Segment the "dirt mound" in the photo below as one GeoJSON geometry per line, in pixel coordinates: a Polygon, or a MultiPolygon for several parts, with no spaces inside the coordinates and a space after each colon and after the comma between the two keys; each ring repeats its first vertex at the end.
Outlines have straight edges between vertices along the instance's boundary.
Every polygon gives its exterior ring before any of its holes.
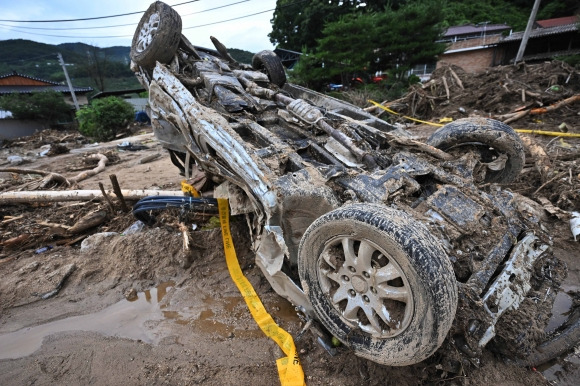
{"type": "MultiPolygon", "coordinates": [[[[413,86],[407,94],[398,102],[399,112],[423,119],[432,119],[446,117],[457,119],[471,115],[487,116],[504,121],[514,117],[508,114],[526,111],[536,108],[546,107],[580,94],[580,71],[560,61],[552,61],[539,64],[531,64],[521,63],[514,65],[491,67],[475,74],[467,73],[457,66],[445,65],[439,68],[433,73],[430,81],[413,86]]],[[[560,107],[556,117],[548,117],[558,121],[558,125],[564,122],[569,126],[570,131],[580,132],[580,118],[577,107],[560,107]]],[[[545,123],[542,114],[527,114],[528,118],[517,124],[532,124],[539,131],[545,123]]]]}

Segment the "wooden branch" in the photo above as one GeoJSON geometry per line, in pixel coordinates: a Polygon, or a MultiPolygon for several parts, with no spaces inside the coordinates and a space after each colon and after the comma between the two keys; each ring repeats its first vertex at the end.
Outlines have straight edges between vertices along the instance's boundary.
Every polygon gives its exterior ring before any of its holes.
{"type": "Polygon", "coordinates": [[[52,174],[51,172],[39,170],[32,169],[14,168],[0,168],[0,172],[12,173],[25,174],[34,174],[42,176],[46,176],[52,174]]]}
{"type": "Polygon", "coordinates": [[[452,155],[434,147],[418,141],[409,138],[401,137],[393,137],[389,142],[391,144],[395,143],[407,147],[412,147],[432,156],[438,159],[449,161],[455,158],[452,155]]]}
{"type": "Polygon", "coordinates": [[[462,83],[462,82],[458,76],[451,67],[448,67],[450,71],[452,76],[456,81],[461,89],[462,89],[463,91],[464,87],[462,83]]]}
{"type": "Polygon", "coordinates": [[[113,174],[109,176],[113,187],[113,190],[115,194],[119,200],[121,204],[121,208],[125,213],[129,211],[129,209],[125,201],[121,190],[116,176],[117,175],[113,174]]]}
{"type": "Polygon", "coordinates": [[[510,117],[504,120],[503,119],[503,123],[507,124],[517,120],[529,114],[530,112],[530,110],[524,110],[514,114],[510,117]]]}
{"type": "Polygon", "coordinates": [[[90,159],[99,159],[98,166],[91,170],[82,172],[76,176],[69,179],[60,174],[52,172],[31,169],[9,168],[0,168],[0,172],[7,172],[23,174],[36,174],[45,177],[40,184],[39,186],[42,190],[53,183],[62,184],[66,186],[70,186],[73,184],[99,173],[105,169],[106,164],[108,161],[107,157],[101,154],[93,154],[87,157],[90,159]]]}
{"type": "Polygon", "coordinates": [[[447,98],[449,101],[450,97],[450,93],[448,85],[446,78],[446,77],[443,76],[442,79],[445,89],[447,98]]]}
{"type": "Polygon", "coordinates": [[[71,234],[77,234],[101,224],[105,221],[107,216],[107,212],[103,210],[98,211],[94,212],[87,215],[78,220],[68,231],[71,234]]]}
{"type": "Polygon", "coordinates": [[[111,200],[105,191],[103,184],[100,182],[98,183],[99,187],[103,195],[103,196],[107,202],[111,211],[111,215],[115,213],[115,209],[113,204],[111,200]]]}
{"type": "Polygon", "coordinates": [[[538,115],[547,113],[558,109],[562,107],[573,103],[577,101],[580,101],[580,94],[575,95],[568,98],[551,105],[547,107],[543,107],[530,110],[530,115],[538,115]]]}
{"type": "MultiPolygon", "coordinates": [[[[0,193],[0,204],[28,203],[43,202],[87,201],[94,200],[103,200],[104,198],[100,190],[71,190],[67,191],[30,191],[6,192],[0,193]]],[[[135,201],[148,196],[183,196],[183,191],[142,190],[122,190],[121,192],[126,200],[135,201]]],[[[109,196],[113,191],[108,191],[109,196]]]]}
{"type": "Polygon", "coordinates": [[[526,146],[531,155],[535,158],[535,166],[540,175],[542,182],[545,182],[549,171],[551,167],[550,159],[543,148],[534,141],[531,137],[524,135],[520,137],[522,141],[526,146]]]}
{"type": "Polygon", "coordinates": [[[83,180],[88,178],[101,172],[105,169],[108,159],[105,155],[98,153],[100,154],[92,154],[87,157],[89,159],[99,159],[98,166],[91,170],[82,172],[76,176],[69,179],[72,183],[76,183],[83,180]]]}

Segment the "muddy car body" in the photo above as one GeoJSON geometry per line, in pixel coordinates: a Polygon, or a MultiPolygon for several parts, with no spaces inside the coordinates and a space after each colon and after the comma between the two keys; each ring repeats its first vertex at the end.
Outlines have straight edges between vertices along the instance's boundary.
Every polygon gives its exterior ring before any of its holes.
{"type": "MultiPolygon", "coordinates": [[[[514,179],[524,164],[524,149],[515,131],[502,123],[484,118],[459,120],[440,128],[425,144],[412,139],[408,133],[349,104],[286,82],[283,66],[272,51],[256,53],[251,66],[236,62],[218,40],[212,37],[216,50],[193,46],[181,33],[181,19],[169,6],[156,1],[143,16],[133,40],[132,68],[149,93],[150,112],[155,134],[187,177],[194,164],[209,176],[216,196],[229,198],[233,214],[246,214],[258,265],[276,292],[290,301],[312,324],[321,326],[360,356],[385,365],[410,365],[428,358],[445,343],[475,361],[485,346],[491,345],[509,357],[528,364],[544,361],[546,355],[527,361],[546,337],[543,332],[564,268],[551,253],[548,240],[540,225],[538,208],[522,197],[496,186],[514,179]]],[[[560,344],[550,357],[570,346],[560,344]]]]}

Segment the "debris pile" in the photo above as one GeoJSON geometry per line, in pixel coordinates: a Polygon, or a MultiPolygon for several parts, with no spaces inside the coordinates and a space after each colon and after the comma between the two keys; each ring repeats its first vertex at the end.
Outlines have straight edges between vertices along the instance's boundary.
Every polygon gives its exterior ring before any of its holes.
{"type": "MultiPolygon", "coordinates": [[[[568,212],[580,210],[580,142],[577,138],[580,134],[580,71],[559,60],[536,64],[520,63],[516,65],[492,67],[475,74],[465,72],[462,68],[452,65],[445,65],[437,69],[427,83],[414,85],[401,99],[381,103],[401,115],[392,115],[387,119],[398,119],[407,124],[411,123],[404,116],[435,122],[454,120],[470,116],[484,116],[499,120],[510,125],[519,132],[526,146],[526,164],[519,178],[507,187],[541,203],[553,216],[568,217],[568,212]],[[528,130],[532,130],[532,134],[539,132],[550,132],[551,136],[523,134],[528,130]]],[[[373,107],[366,110],[373,110],[384,118],[386,113],[373,107]]]]}
{"type": "Polygon", "coordinates": [[[431,81],[413,86],[403,98],[397,101],[398,112],[424,119],[447,117],[457,119],[470,115],[487,116],[509,124],[527,116],[528,120],[521,120],[518,124],[533,124],[532,129],[542,130],[546,123],[551,124],[554,119],[560,124],[567,123],[562,128],[580,132],[580,117],[573,103],[580,102],[580,71],[560,61],[552,61],[539,64],[520,63],[515,65],[491,67],[476,74],[467,73],[459,67],[452,65],[445,65],[437,69],[432,75],[431,81]],[[558,110],[557,117],[546,114],[558,110]]]}

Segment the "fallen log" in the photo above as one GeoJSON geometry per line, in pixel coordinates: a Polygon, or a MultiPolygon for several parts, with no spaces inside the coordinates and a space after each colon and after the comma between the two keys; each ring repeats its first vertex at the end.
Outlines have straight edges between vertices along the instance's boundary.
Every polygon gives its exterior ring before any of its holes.
{"type": "Polygon", "coordinates": [[[546,107],[542,107],[533,109],[530,111],[530,115],[538,115],[547,113],[558,109],[562,107],[573,103],[577,101],[580,101],[580,94],[577,94],[565,99],[546,107]]]}
{"type": "Polygon", "coordinates": [[[39,186],[41,188],[45,188],[52,183],[61,184],[69,186],[99,173],[105,169],[106,164],[108,161],[107,157],[100,153],[98,154],[92,154],[86,158],[99,160],[97,167],[91,170],[82,172],[76,176],[68,179],[62,175],[57,173],[31,169],[11,168],[0,168],[0,172],[7,172],[23,174],[35,174],[46,177],[41,182],[39,186]]]}
{"type": "Polygon", "coordinates": [[[87,157],[87,159],[98,159],[98,165],[94,169],[82,172],[76,176],[69,179],[71,182],[76,183],[83,180],[88,178],[101,172],[105,169],[108,158],[104,155],[99,153],[97,154],[92,154],[87,157]]]}
{"type": "Polygon", "coordinates": [[[549,173],[551,166],[550,159],[542,146],[538,145],[531,137],[527,136],[520,136],[521,140],[525,145],[528,150],[535,160],[535,165],[536,169],[540,175],[542,183],[546,182],[547,177],[549,173]]]}
{"type": "MultiPolygon", "coordinates": [[[[77,201],[105,200],[100,190],[71,190],[67,191],[37,191],[15,192],[6,192],[0,193],[0,204],[28,203],[41,202],[54,202],[77,201]]],[[[142,190],[121,190],[122,193],[126,200],[135,201],[148,196],[183,196],[183,191],[142,190]]],[[[112,194],[112,191],[108,191],[107,194],[112,194]]]]}
{"type": "Polygon", "coordinates": [[[68,229],[69,234],[77,234],[101,224],[106,220],[107,214],[106,210],[100,210],[95,212],[94,212],[87,215],[78,220],[73,226],[68,229]]]}

